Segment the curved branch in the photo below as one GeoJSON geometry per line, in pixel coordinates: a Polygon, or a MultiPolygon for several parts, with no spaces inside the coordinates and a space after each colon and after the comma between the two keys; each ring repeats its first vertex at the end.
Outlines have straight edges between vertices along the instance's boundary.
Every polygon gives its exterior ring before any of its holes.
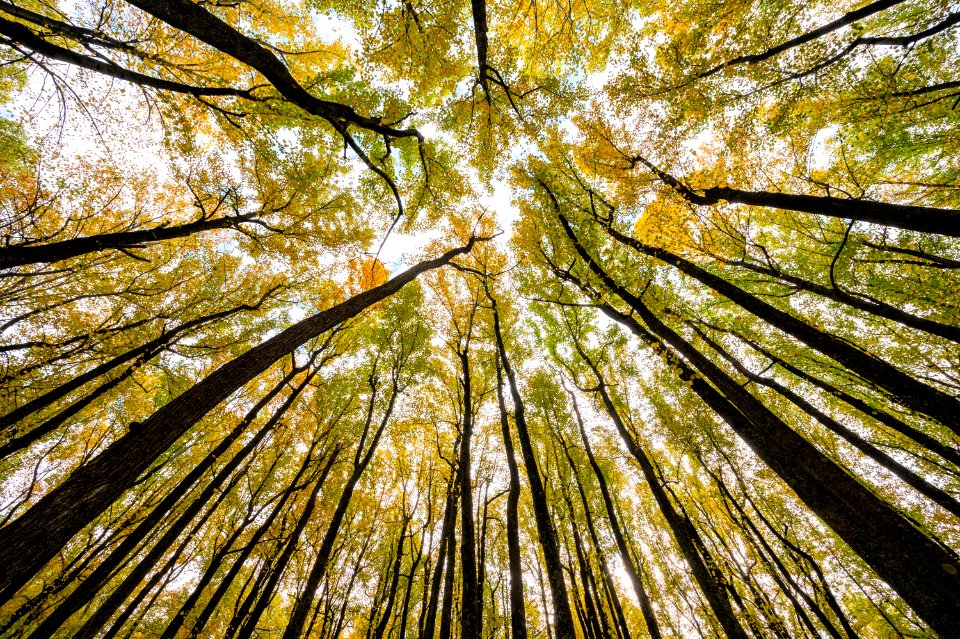
{"type": "Polygon", "coordinates": [[[729,67],[746,64],[750,65],[767,60],[783,52],[819,38],[823,36],[901,3],[906,0],[878,0],[859,9],[845,14],[839,18],[827,24],[757,54],[738,56],[697,75],[696,78],[701,79],[714,75],[729,67]]]}

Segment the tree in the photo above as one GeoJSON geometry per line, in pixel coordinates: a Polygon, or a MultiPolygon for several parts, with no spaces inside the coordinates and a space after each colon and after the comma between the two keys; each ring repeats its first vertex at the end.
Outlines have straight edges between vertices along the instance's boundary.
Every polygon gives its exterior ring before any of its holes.
{"type": "Polygon", "coordinates": [[[960,300],[959,12],[937,0],[884,0],[839,6],[794,1],[713,3],[456,1],[404,0],[395,3],[122,1],[57,4],[0,0],[0,635],[7,637],[162,637],[432,639],[451,636],[567,639],[960,636],[960,300]]]}

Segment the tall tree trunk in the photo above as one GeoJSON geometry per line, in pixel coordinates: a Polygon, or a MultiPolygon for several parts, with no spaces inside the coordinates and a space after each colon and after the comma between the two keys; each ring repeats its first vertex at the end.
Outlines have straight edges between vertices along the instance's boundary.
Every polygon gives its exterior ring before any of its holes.
{"type": "MultiPolygon", "coordinates": [[[[397,636],[400,639],[406,639],[406,630],[410,615],[409,611],[412,592],[417,569],[423,557],[424,543],[423,535],[421,533],[421,542],[416,555],[412,557],[411,564],[404,595],[400,611],[400,624],[397,636]]],[[[411,533],[411,554],[415,538],[413,533],[411,533]]]]}
{"type": "Polygon", "coordinates": [[[514,417],[534,508],[535,519],[553,600],[554,614],[554,628],[556,639],[574,639],[575,635],[574,625],[562,570],[562,566],[556,532],[550,515],[546,493],[538,468],[535,455],[526,424],[524,404],[517,385],[515,376],[508,360],[502,334],[496,302],[491,295],[491,302],[493,309],[494,329],[498,352],[507,378],[514,405],[514,417]]]}
{"type": "Polygon", "coordinates": [[[338,305],[305,319],[226,364],[157,411],[136,430],[119,439],[97,457],[80,468],[15,521],[0,530],[0,581],[16,591],[38,571],[76,534],[95,519],[136,482],[138,477],[166,450],[219,403],[300,345],[357,315],[379,301],[391,296],[422,273],[441,267],[456,257],[468,253],[479,238],[471,238],[465,246],[451,250],[440,257],[422,262],[381,285],[361,293],[338,305]]]}
{"type": "MultiPolygon", "coordinates": [[[[216,610],[217,606],[234,582],[250,555],[256,548],[260,541],[280,515],[293,494],[306,486],[299,482],[313,460],[313,454],[316,446],[319,442],[319,438],[314,440],[306,454],[303,463],[288,488],[284,491],[271,512],[263,523],[254,532],[234,561],[231,567],[207,602],[192,625],[189,636],[194,637],[200,636],[204,627],[216,610]]],[[[160,639],[173,639],[176,634],[175,624],[171,623],[160,639]]],[[[325,456],[322,452],[318,460],[325,456]]]]}
{"type": "Polygon", "coordinates": [[[737,203],[801,212],[872,223],[890,227],[956,237],[960,237],[960,210],[893,204],[865,200],[761,191],[749,191],[726,187],[710,187],[697,193],[669,174],[659,169],[641,156],[635,156],[629,161],[643,164],[686,200],[697,205],[715,205],[721,200],[737,203]]]}
{"type": "Polygon", "coordinates": [[[725,359],[733,365],[735,369],[754,383],[770,388],[795,405],[818,422],[923,495],[955,516],[960,518],[960,502],[944,490],[932,484],[856,433],[824,413],[801,396],[775,380],[753,373],[705,333],[696,327],[691,327],[699,336],[725,359]]]}
{"type": "Polygon", "coordinates": [[[316,507],[318,496],[334,463],[338,458],[343,446],[338,443],[334,448],[314,487],[292,532],[284,545],[280,555],[270,571],[270,575],[263,587],[248,595],[248,599],[256,599],[256,603],[250,609],[249,616],[237,615],[228,627],[225,637],[229,638],[236,634],[242,639],[248,639],[252,634],[260,618],[273,598],[280,580],[316,507]]]}
{"type": "Polygon", "coordinates": [[[886,411],[876,408],[859,398],[802,370],[790,362],[779,357],[757,343],[734,332],[730,332],[735,336],[785,370],[841,400],[870,418],[888,427],[898,433],[910,439],[945,459],[960,467],[960,449],[949,446],[909,425],[886,411]]]}
{"type": "Polygon", "coordinates": [[[238,227],[241,223],[249,222],[255,218],[256,214],[247,214],[212,219],[203,219],[182,225],[158,227],[133,231],[107,233],[44,244],[23,246],[17,245],[0,248],[0,270],[37,263],[51,263],[94,252],[113,249],[145,248],[146,243],[185,237],[204,231],[238,227]]]}
{"type": "MultiPolygon", "coordinates": [[[[283,416],[309,382],[313,375],[309,374],[296,388],[250,441],[217,475],[190,506],[172,523],[163,536],[104,601],[100,602],[97,609],[84,625],[75,635],[75,639],[86,639],[93,636],[106,624],[122,603],[136,588],[212,496],[215,492],[223,490],[223,484],[230,475],[234,475],[233,481],[237,481],[242,473],[232,473],[246,457],[255,450],[267,435],[275,429],[283,416]]],[[[44,633],[43,625],[35,631],[37,639],[49,635],[44,633]]],[[[58,621],[52,629],[63,623],[58,621]]]]}
{"type": "Polygon", "coordinates": [[[474,521],[471,456],[471,444],[474,420],[472,400],[472,388],[469,355],[470,336],[468,332],[463,349],[458,351],[461,367],[461,379],[463,399],[462,431],[460,441],[459,477],[461,505],[461,533],[460,552],[462,597],[461,602],[461,639],[480,639],[480,629],[482,610],[482,593],[478,586],[476,558],[476,537],[474,521]]]}
{"type": "MultiPolygon", "coordinates": [[[[885,390],[899,403],[916,411],[931,416],[960,436],[960,400],[946,393],[919,381],[883,360],[841,338],[820,330],[786,312],[775,307],[689,261],[664,249],[648,245],[621,233],[611,226],[605,226],[608,233],[619,242],[639,252],[667,263],[729,299],[764,321],[801,341],[808,346],[840,363],[866,380],[885,390]]],[[[569,229],[569,222],[561,215],[561,222],[569,229]]]]}
{"type": "MultiPolygon", "coordinates": [[[[37,411],[45,408],[91,381],[130,361],[148,361],[158,354],[179,336],[193,329],[230,316],[239,312],[259,309],[267,298],[276,289],[272,289],[255,304],[243,304],[228,310],[206,315],[180,324],[174,328],[164,331],[156,338],[140,346],[127,351],[70,380],[0,417],[0,429],[15,424],[37,411]]],[[[56,425],[42,424],[26,433],[13,436],[0,450],[4,456],[23,448],[53,429],[56,425]]]]}
{"type": "Polygon", "coordinates": [[[662,635],[649,597],[643,584],[641,570],[635,565],[630,552],[611,497],[606,479],[595,458],[586,433],[582,417],[574,394],[570,392],[576,418],[582,442],[590,464],[598,483],[611,528],[621,559],[624,569],[630,580],[641,608],[645,623],[652,639],[660,639],[662,635]]]}
{"type": "Polygon", "coordinates": [[[628,429],[607,390],[608,385],[599,370],[576,340],[575,345],[580,355],[592,370],[597,380],[596,392],[622,440],[631,454],[638,463],[660,511],[666,520],[680,549],[683,556],[721,626],[729,638],[746,639],[748,635],[740,623],[726,595],[726,582],[709,550],[690,520],[677,510],[660,481],[652,462],[646,452],[639,444],[628,429]]]}
{"type": "Polygon", "coordinates": [[[386,600],[380,620],[373,634],[373,639],[383,639],[391,619],[400,577],[404,542],[406,535],[407,527],[410,521],[410,517],[405,515],[403,520],[395,553],[395,558],[386,600]]]}
{"type": "MultiPolygon", "coordinates": [[[[590,257],[567,224],[567,232],[580,257],[608,288],[628,304],[663,342],[673,348],[715,385],[715,389],[674,355],[671,360],[681,368],[692,389],[710,405],[796,493],[800,499],[820,517],[858,554],[935,630],[945,636],[960,635],[960,561],[902,517],[799,435],[678,334],[660,321],[640,299],[619,285],[590,257]]],[[[604,311],[639,336],[652,336],[632,317],[619,312],[608,304],[601,303],[604,311]]]]}
{"type": "Polygon", "coordinates": [[[954,326],[912,314],[876,298],[846,292],[833,281],[833,286],[826,286],[786,272],[772,266],[758,264],[744,260],[730,260],[721,258],[722,263],[738,266],[751,271],[770,276],[787,284],[796,289],[809,292],[881,318],[888,319],[905,326],[947,339],[960,344],[960,327],[954,326]]]}
{"type": "Polygon", "coordinates": [[[451,571],[450,555],[453,551],[449,542],[451,536],[455,535],[457,508],[459,501],[459,472],[454,468],[454,475],[451,479],[446,498],[440,538],[438,544],[438,556],[431,583],[429,602],[425,597],[426,614],[419,639],[433,639],[435,633],[437,614],[445,568],[451,571]]]}
{"type": "Polygon", "coordinates": [[[503,390],[502,365],[498,353],[496,358],[497,392],[502,437],[509,470],[509,490],[507,498],[506,519],[510,587],[509,594],[511,617],[511,639],[527,639],[526,617],[519,529],[519,513],[520,481],[518,468],[509,425],[503,390]]]}
{"type": "Polygon", "coordinates": [[[386,426],[391,416],[399,390],[397,379],[393,380],[387,407],[374,434],[370,439],[366,452],[362,450],[372,424],[373,414],[377,392],[374,372],[370,378],[371,395],[364,427],[354,460],[354,468],[346,483],[333,516],[323,539],[305,585],[296,600],[282,639],[300,639],[312,608],[315,592],[326,572],[335,541],[355,488],[361,476],[371,460],[386,426]]]}
{"type": "MultiPolygon", "coordinates": [[[[270,403],[302,369],[296,367],[256,404],[237,425],[140,523],[80,585],[63,600],[35,631],[37,637],[50,636],[73,614],[89,602],[115,572],[122,561],[139,545],[141,541],[187,494],[190,489],[212,468],[215,463],[247,429],[264,407],[270,403]]],[[[299,393],[299,389],[292,393],[254,437],[223,467],[195,500],[175,521],[147,557],[156,562],[215,492],[273,428],[299,393]]],[[[118,606],[123,600],[112,595],[99,604],[98,616],[109,615],[101,621],[105,623],[113,613],[110,606],[118,606]]],[[[135,587],[138,580],[127,578],[114,592],[126,590],[123,599],[135,587]]],[[[146,571],[152,568],[145,557],[134,572],[146,571]]],[[[8,597],[16,593],[11,589],[8,597]]]]}

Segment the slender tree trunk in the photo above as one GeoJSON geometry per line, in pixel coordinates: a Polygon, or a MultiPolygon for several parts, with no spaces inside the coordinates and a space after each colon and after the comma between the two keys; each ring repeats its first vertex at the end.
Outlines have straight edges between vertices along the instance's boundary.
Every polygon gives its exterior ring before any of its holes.
{"type": "MultiPolygon", "coordinates": [[[[215,463],[246,430],[259,414],[285,387],[303,369],[293,369],[253,407],[229,434],[186,476],[177,485],[97,567],[67,598],[62,601],[37,629],[37,637],[50,636],[74,613],[89,602],[116,571],[121,563],[140,544],[143,539],[187,494],[190,489],[212,468],[215,463]]],[[[169,544],[175,539],[174,528],[182,530],[216,490],[218,484],[225,482],[233,471],[263,438],[270,432],[290,401],[296,397],[296,392],[251,440],[220,471],[188,510],[180,516],[163,538],[170,537],[169,544]]],[[[109,598],[100,604],[101,609],[107,609],[113,600],[109,598]]],[[[3,592],[6,598],[12,596],[16,591],[3,592]]]]}
{"type": "MultiPolygon", "coordinates": [[[[423,536],[421,533],[421,542],[416,555],[412,557],[410,571],[407,577],[407,582],[400,612],[400,624],[397,636],[400,639],[406,639],[406,630],[409,619],[410,611],[410,603],[414,581],[418,567],[423,557],[423,536]]],[[[414,533],[411,533],[411,554],[414,541],[414,533]]]]}
{"type": "Polygon", "coordinates": [[[256,592],[251,592],[247,599],[256,599],[256,603],[252,607],[247,618],[240,614],[229,624],[225,637],[231,637],[236,633],[240,639],[249,639],[261,617],[275,594],[280,580],[316,507],[317,499],[329,473],[342,450],[342,444],[337,444],[330,455],[327,462],[315,484],[294,529],[284,545],[280,555],[270,571],[270,575],[264,586],[256,592]]]}
{"type": "Polygon", "coordinates": [[[507,498],[506,519],[510,587],[511,639],[527,639],[527,634],[521,553],[519,534],[519,516],[520,478],[508,420],[503,389],[501,363],[498,352],[496,360],[497,392],[502,437],[509,470],[509,490],[507,498]]]}
{"type": "Polygon", "coordinates": [[[750,271],[770,276],[788,284],[797,289],[809,292],[875,316],[893,321],[905,326],[947,339],[960,344],[960,327],[954,326],[912,314],[877,299],[847,292],[841,289],[835,284],[831,287],[787,273],[773,267],[757,264],[744,260],[722,260],[724,263],[741,267],[750,271]]]}
{"type": "MultiPolygon", "coordinates": [[[[799,498],[819,516],[858,554],[936,631],[945,636],[960,635],[960,561],[902,517],[780,420],[755,398],[653,314],[640,299],[614,282],[589,255],[567,225],[568,234],[581,258],[606,286],[628,304],[663,342],[670,345],[715,385],[716,390],[676,357],[671,358],[691,383],[691,388],[707,402],[797,494],[799,498]]],[[[650,335],[637,321],[603,303],[604,311],[639,335],[650,335]]]]}
{"type": "MultiPolygon", "coordinates": [[[[160,336],[138,347],[131,349],[53,389],[0,417],[0,429],[17,423],[37,411],[47,407],[91,381],[130,361],[146,362],[158,354],[179,336],[193,329],[230,316],[239,312],[255,310],[261,307],[269,293],[254,304],[239,305],[229,310],[211,314],[194,319],[162,332],[160,336]]],[[[57,424],[42,424],[28,432],[21,435],[16,435],[17,431],[13,429],[11,439],[0,450],[4,456],[23,448],[55,428],[64,419],[58,416],[49,421],[59,419],[57,424]]],[[[94,397],[104,392],[98,390],[91,393],[94,397]]]]}
{"type": "MultiPolygon", "coordinates": [[[[200,636],[204,627],[216,610],[217,606],[234,582],[250,555],[270,528],[280,515],[290,498],[298,491],[305,487],[299,482],[313,460],[314,450],[319,441],[315,439],[305,456],[303,463],[289,486],[283,493],[264,523],[256,529],[250,539],[234,561],[230,569],[220,581],[219,585],[209,599],[193,624],[189,636],[194,637],[200,636]]],[[[160,639],[173,639],[176,633],[176,627],[171,633],[169,626],[160,639]]]]}
{"type": "Polygon", "coordinates": [[[863,400],[848,393],[802,370],[790,362],[775,355],[755,342],[737,334],[733,334],[785,370],[819,388],[829,394],[841,400],[858,411],[917,443],[957,466],[960,467],[960,449],[949,446],[909,425],[887,412],[873,407],[863,400]]]}
{"type": "Polygon", "coordinates": [[[453,608],[455,593],[455,583],[457,556],[457,539],[455,527],[453,527],[447,539],[446,564],[443,587],[443,592],[438,630],[440,639],[446,639],[452,636],[453,608]]]}
{"type": "Polygon", "coordinates": [[[523,401],[517,385],[515,376],[508,360],[501,330],[499,316],[495,300],[491,297],[493,311],[495,335],[499,356],[507,377],[514,405],[514,418],[531,493],[534,509],[535,519],[554,605],[554,630],[557,639],[574,639],[575,631],[568,597],[562,571],[562,566],[556,532],[550,514],[545,489],[537,465],[536,458],[527,428],[523,401]]]}
{"type": "Polygon", "coordinates": [[[923,495],[955,516],[960,518],[960,502],[944,490],[932,484],[856,433],[824,413],[798,394],[776,381],[753,373],[701,330],[693,326],[694,331],[708,344],[735,367],[743,375],[757,384],[770,388],[795,405],[828,429],[923,495]]]}
{"type": "Polygon", "coordinates": [[[308,577],[307,582],[296,601],[282,639],[299,639],[302,635],[313,604],[314,594],[326,572],[335,541],[355,488],[374,453],[394,408],[398,392],[398,382],[394,379],[387,407],[377,429],[371,438],[366,452],[363,451],[364,442],[371,427],[376,397],[376,381],[372,374],[371,379],[371,396],[363,432],[354,460],[354,468],[345,486],[308,577]]]}
{"type": "MultiPolygon", "coordinates": [[[[934,418],[957,434],[960,434],[960,400],[919,381],[883,360],[840,338],[820,330],[750,294],[693,263],[664,249],[647,245],[621,233],[612,227],[607,227],[607,231],[614,239],[642,253],[671,265],[729,299],[764,321],[801,341],[808,346],[840,363],[866,380],[885,390],[900,404],[934,418]]],[[[569,223],[561,216],[565,228],[569,228],[569,223]]]]}
{"type": "Polygon", "coordinates": [[[761,206],[866,222],[896,228],[955,237],[960,237],[960,210],[903,205],[852,199],[761,191],[748,191],[725,187],[713,187],[704,190],[704,197],[715,202],[721,200],[748,205],[761,206]]]}
{"type": "Polygon", "coordinates": [[[0,581],[16,591],[48,562],[69,540],[95,519],[136,482],[138,477],[165,451],[214,407],[298,346],[357,315],[375,303],[391,296],[422,273],[443,266],[456,257],[468,253],[477,239],[472,238],[465,246],[449,251],[440,257],[422,262],[381,285],[366,291],[298,323],[226,364],[157,411],[136,430],[119,439],[93,460],[81,467],[16,520],[0,530],[0,581]]]}
{"type": "Polygon", "coordinates": [[[632,456],[636,459],[661,513],[666,520],[680,549],[696,580],[727,637],[744,639],[748,636],[733,610],[725,593],[726,583],[709,550],[690,520],[685,515],[678,512],[661,483],[651,460],[629,431],[607,390],[607,383],[593,362],[576,342],[577,350],[598,379],[596,391],[606,411],[632,456]]]}
{"type": "MultiPolygon", "coordinates": [[[[222,490],[226,480],[246,457],[255,450],[267,435],[274,430],[280,420],[312,378],[312,373],[294,389],[289,396],[251,440],[230,461],[207,486],[192,504],[172,523],[163,536],[104,601],[100,602],[97,609],[84,625],[75,635],[75,639],[87,639],[95,635],[109,620],[126,598],[131,594],[203,507],[217,491],[222,490]]],[[[38,639],[51,635],[45,629],[46,621],[34,633],[38,639]]],[[[51,625],[50,630],[57,628],[64,620],[54,619],[52,615],[50,621],[57,625],[51,625]]],[[[233,481],[239,480],[239,474],[235,474],[233,481]]]]}
{"type": "Polygon", "coordinates": [[[429,600],[424,602],[426,606],[426,615],[420,637],[424,639],[434,639],[442,581],[445,569],[452,570],[449,558],[452,551],[449,540],[455,533],[457,509],[459,501],[459,492],[458,471],[454,471],[455,476],[451,480],[447,493],[440,539],[438,543],[438,555],[437,562],[434,568],[429,600]]]}
{"type": "Polygon", "coordinates": [[[395,553],[395,558],[386,600],[380,620],[373,634],[373,639],[383,639],[392,616],[393,609],[399,584],[403,554],[403,548],[406,535],[407,527],[410,521],[409,517],[405,516],[400,530],[399,539],[395,553]]]}
{"type": "Polygon", "coordinates": [[[468,334],[464,348],[458,352],[461,365],[461,379],[463,398],[462,432],[460,442],[459,476],[461,505],[461,536],[460,551],[462,600],[461,607],[461,639],[480,639],[480,629],[482,610],[482,591],[478,588],[476,557],[476,535],[475,530],[472,482],[471,445],[474,418],[472,400],[472,388],[469,355],[470,338],[468,334]]]}
{"type": "Polygon", "coordinates": [[[617,516],[605,477],[593,454],[584,426],[583,420],[575,397],[571,391],[570,396],[572,400],[582,442],[590,464],[598,483],[613,535],[625,570],[630,580],[641,608],[645,623],[652,639],[660,639],[662,635],[649,597],[643,584],[641,570],[635,565],[617,516]]]}
{"type": "MultiPolygon", "coordinates": [[[[960,210],[893,204],[864,200],[760,191],[749,191],[726,187],[714,187],[703,189],[701,193],[695,192],[671,175],[659,169],[641,156],[636,156],[629,161],[643,164],[686,200],[697,205],[715,205],[721,200],[737,203],[780,209],[872,223],[895,228],[956,237],[960,237],[960,210]]],[[[895,2],[899,0],[879,0],[875,5],[887,1],[895,2]]]]}

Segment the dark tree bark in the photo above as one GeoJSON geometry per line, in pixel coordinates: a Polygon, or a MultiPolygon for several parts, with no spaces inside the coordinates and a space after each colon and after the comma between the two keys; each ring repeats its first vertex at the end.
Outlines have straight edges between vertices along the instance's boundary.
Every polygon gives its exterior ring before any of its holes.
{"type": "MultiPolygon", "coordinates": [[[[298,374],[305,368],[294,368],[258,402],[217,446],[165,496],[136,527],[57,607],[45,620],[38,629],[50,635],[75,612],[88,603],[127,557],[133,552],[150,533],[186,496],[193,487],[229,449],[234,442],[243,434],[260,413],[286,386],[298,374]]],[[[252,450],[247,444],[215,477],[222,483],[252,450]]],[[[3,595],[5,600],[13,596],[17,591],[5,588],[3,595]]],[[[205,491],[212,494],[214,490],[210,484],[205,491]]],[[[264,437],[270,430],[263,430],[264,437]]]]}
{"type": "Polygon", "coordinates": [[[160,226],[156,228],[122,232],[108,233],[37,245],[17,246],[17,245],[0,248],[0,270],[37,263],[51,263],[94,252],[113,249],[145,248],[148,243],[184,237],[205,231],[237,227],[241,224],[255,220],[255,213],[210,219],[203,219],[185,224],[173,226],[160,226]]]}
{"type": "Polygon", "coordinates": [[[720,72],[727,68],[738,65],[752,65],[769,59],[791,49],[824,36],[863,19],[904,2],[904,0],[877,0],[858,9],[851,11],[828,23],[756,54],[738,56],[697,75],[698,78],[705,78],[720,72]]]}
{"type": "Polygon", "coordinates": [[[607,390],[608,385],[596,366],[579,344],[574,342],[579,354],[591,369],[597,380],[596,392],[607,413],[628,450],[638,463],[660,511],[666,520],[686,562],[721,626],[729,638],[747,639],[748,635],[740,623],[725,593],[728,586],[709,550],[689,518],[677,510],[660,481],[651,459],[629,430],[607,390]]]}
{"type": "Polygon", "coordinates": [[[519,514],[520,478],[508,420],[507,411],[503,390],[502,367],[498,353],[496,361],[497,383],[497,393],[502,437],[510,475],[506,512],[506,520],[510,587],[511,635],[512,639],[526,639],[527,635],[521,552],[519,534],[519,514]]]}
{"type": "Polygon", "coordinates": [[[452,636],[453,608],[455,593],[455,582],[457,558],[457,539],[455,526],[447,538],[446,563],[443,586],[443,592],[438,630],[440,639],[446,639],[452,636]]]}
{"type": "Polygon", "coordinates": [[[640,299],[615,282],[587,253],[569,226],[564,226],[579,256],[604,285],[630,306],[657,337],[653,338],[632,316],[621,313],[608,304],[602,304],[604,311],[639,336],[647,336],[661,347],[660,339],[674,349],[716,387],[710,385],[674,355],[672,359],[691,383],[691,389],[703,398],[797,494],[799,498],[847,543],[936,631],[947,636],[960,634],[960,561],[878,498],[788,426],[748,392],[654,315],[640,299]]]}
{"type": "Polygon", "coordinates": [[[403,550],[404,542],[406,538],[407,528],[410,522],[410,517],[404,514],[396,550],[394,554],[394,562],[389,586],[381,618],[372,635],[373,639],[383,639],[392,616],[393,609],[399,584],[399,580],[401,572],[401,567],[404,554],[403,550]]]}
{"type": "MultiPolygon", "coordinates": [[[[277,288],[273,288],[263,295],[256,303],[239,305],[231,309],[203,316],[183,323],[169,330],[165,330],[160,336],[138,347],[131,349],[53,389],[0,417],[0,429],[15,424],[37,411],[45,408],[91,381],[109,372],[125,363],[136,360],[143,362],[147,361],[158,354],[178,337],[191,330],[209,323],[229,317],[239,312],[257,310],[277,288]]],[[[5,444],[2,449],[4,456],[23,448],[52,430],[64,420],[60,414],[47,422],[36,427],[27,433],[19,436],[13,431],[11,440],[5,444]],[[50,421],[59,420],[57,424],[51,426],[50,421]]]]}
{"type": "Polygon", "coordinates": [[[0,581],[17,590],[52,558],[63,546],[135,483],[140,474],[191,427],[218,404],[296,347],[344,322],[391,295],[423,273],[449,263],[453,258],[468,253],[479,238],[471,238],[466,245],[414,266],[385,283],[298,323],[226,364],[157,411],[136,430],[118,440],[96,458],[74,472],[69,479],[48,494],[17,520],[0,530],[0,581]]]}
{"type": "Polygon", "coordinates": [[[732,364],[737,371],[756,384],[772,389],[828,429],[923,495],[955,516],[960,518],[960,502],[944,490],[934,485],[853,431],[824,413],[797,393],[777,381],[752,372],[700,329],[693,327],[694,331],[709,345],[726,360],[732,364]]]}
{"type": "Polygon", "coordinates": [[[730,260],[721,258],[724,263],[736,266],[775,278],[798,290],[806,291],[840,303],[875,316],[891,320],[905,326],[960,343],[960,328],[909,313],[878,299],[860,294],[849,293],[841,288],[834,281],[833,286],[826,286],[786,272],[772,266],[767,266],[744,260],[730,260]]]}
{"type": "MultiPolygon", "coordinates": [[[[407,576],[407,581],[404,595],[400,611],[400,624],[397,636],[401,639],[406,639],[406,630],[410,615],[409,611],[412,592],[417,569],[423,557],[423,545],[424,541],[421,533],[421,541],[415,556],[412,556],[410,570],[407,576]]],[[[411,533],[411,554],[415,538],[413,533],[411,533]]]]}
{"type": "Polygon", "coordinates": [[[795,211],[864,222],[908,230],[954,237],[960,237],[960,210],[895,204],[864,200],[760,191],[750,191],[726,187],[712,187],[696,192],[671,175],[661,170],[640,155],[628,159],[632,165],[643,164],[686,200],[697,205],[715,205],[721,200],[743,204],[795,211]]]}
{"type": "Polygon", "coordinates": [[[661,634],[652,603],[643,583],[641,571],[635,564],[629,549],[612,500],[606,479],[594,455],[588,439],[580,412],[574,394],[570,393],[581,438],[590,464],[598,483],[610,525],[621,559],[624,569],[627,574],[639,603],[647,629],[652,639],[661,639],[661,634]]]}
{"type": "Polygon", "coordinates": [[[454,551],[450,541],[451,537],[455,536],[456,518],[459,499],[459,491],[458,472],[454,470],[454,475],[451,479],[447,494],[444,511],[444,515],[440,538],[438,545],[438,558],[434,570],[431,585],[429,601],[425,601],[426,614],[419,639],[434,639],[441,587],[444,576],[444,571],[452,571],[451,555],[454,551]]]}
{"type": "MultiPolygon", "coordinates": [[[[872,419],[886,426],[956,465],[960,467],[960,450],[949,446],[907,424],[889,413],[872,406],[865,401],[804,371],[788,361],[781,358],[752,340],[732,331],[725,331],[741,340],[785,370],[819,388],[825,392],[841,400],[872,419]]],[[[717,330],[715,326],[709,326],[717,330]]]]}
{"type": "Polygon", "coordinates": [[[815,637],[816,630],[797,598],[799,595],[833,639],[856,639],[856,634],[844,636],[828,617],[820,605],[801,587],[773,548],[726,485],[723,478],[709,468],[697,452],[698,460],[717,485],[724,499],[724,503],[731,520],[736,520],[747,537],[757,545],[756,552],[763,557],[771,574],[793,605],[798,616],[815,637]],[[730,510],[731,504],[737,515],[730,510]],[[772,562],[773,566],[768,566],[772,562]]]}
{"type": "MultiPolygon", "coordinates": [[[[224,466],[197,497],[167,529],[162,537],[140,561],[137,565],[110,594],[107,598],[99,602],[97,609],[75,635],[75,639],[87,639],[93,636],[105,625],[127,597],[132,593],[216,492],[221,491],[226,480],[233,475],[232,481],[238,480],[241,473],[233,473],[245,458],[249,456],[276,427],[283,416],[312,378],[312,373],[292,391],[288,397],[247,444],[224,466]]],[[[51,631],[60,626],[74,610],[68,610],[62,619],[51,616],[34,633],[37,639],[52,635],[46,628],[49,621],[51,631]]],[[[95,591],[74,603],[86,603],[95,591]]]]}
{"type": "Polygon", "coordinates": [[[491,297],[493,312],[495,337],[500,360],[507,378],[514,405],[514,418],[533,503],[535,519],[553,600],[554,614],[554,631],[557,639],[574,639],[575,631],[568,597],[562,571],[562,566],[556,532],[550,515],[546,493],[538,468],[535,455],[526,423],[524,404],[517,385],[515,376],[507,356],[500,325],[500,320],[495,300],[491,297]]]}
{"type": "MultiPolygon", "coordinates": [[[[300,484],[301,479],[313,461],[313,453],[320,440],[319,436],[312,444],[305,456],[300,468],[288,487],[283,492],[272,510],[261,525],[257,527],[225,575],[220,579],[220,583],[208,600],[192,625],[189,636],[194,637],[201,636],[203,629],[216,610],[217,606],[234,582],[250,555],[273,524],[281,515],[287,503],[294,494],[304,488],[306,484],[300,484]]],[[[160,639],[174,639],[180,626],[195,606],[204,589],[198,586],[195,590],[198,596],[194,601],[185,603],[177,617],[168,625],[160,639]]],[[[225,550],[231,547],[227,544],[225,550]]],[[[320,459],[325,455],[321,454],[320,459]]]]}
{"type": "Polygon", "coordinates": [[[282,639],[300,639],[312,609],[315,593],[326,572],[338,533],[357,484],[375,452],[385,428],[391,417],[399,391],[397,379],[394,377],[386,409],[375,431],[371,436],[370,431],[373,424],[373,414],[377,397],[377,379],[375,370],[370,377],[371,394],[363,430],[353,462],[353,469],[345,485],[330,523],[324,536],[305,585],[296,600],[282,639]],[[370,444],[364,449],[368,436],[370,444]]]}
{"type": "Polygon", "coordinates": [[[256,626],[276,592],[280,580],[316,507],[319,494],[333,465],[338,458],[342,448],[342,444],[337,444],[330,455],[326,465],[315,483],[314,487],[294,528],[287,540],[275,564],[271,566],[269,576],[263,587],[251,592],[247,598],[252,602],[255,598],[255,604],[249,605],[249,615],[236,615],[228,627],[225,637],[237,636],[241,639],[250,639],[256,626]]]}
{"type": "MultiPolygon", "coordinates": [[[[960,434],[960,400],[946,393],[919,381],[888,363],[847,341],[818,329],[786,312],[775,307],[689,261],[666,250],[645,244],[608,226],[607,231],[617,241],[639,252],[667,263],[726,297],[754,315],[819,352],[833,359],[866,380],[885,390],[900,404],[937,420],[955,433],[960,434]]],[[[565,228],[570,225],[563,217],[565,228]]]]}
{"type": "Polygon", "coordinates": [[[461,504],[461,535],[460,550],[462,601],[461,608],[461,639],[480,639],[480,626],[482,622],[482,592],[478,586],[476,555],[476,534],[475,530],[472,482],[471,449],[474,421],[469,350],[472,328],[472,320],[462,348],[458,352],[461,367],[460,378],[462,397],[462,432],[461,432],[458,470],[461,504]]]}

